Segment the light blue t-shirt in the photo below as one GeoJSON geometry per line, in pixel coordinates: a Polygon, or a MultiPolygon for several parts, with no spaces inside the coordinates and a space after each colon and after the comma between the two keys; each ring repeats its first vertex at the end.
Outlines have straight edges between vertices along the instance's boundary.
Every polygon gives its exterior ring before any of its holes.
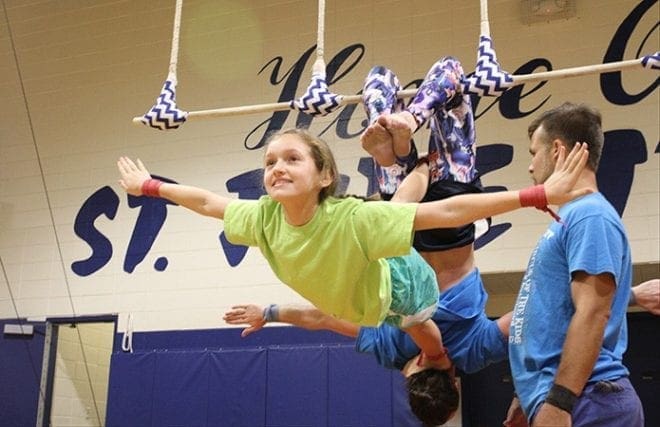
{"type": "Polygon", "coordinates": [[[559,364],[568,326],[575,311],[571,295],[571,279],[573,273],[583,271],[592,275],[607,273],[613,274],[617,287],[600,352],[588,383],[619,378],[628,375],[628,371],[621,361],[627,345],[626,311],[631,287],[632,273],[631,253],[623,224],[617,213],[601,193],[594,193],[566,204],[558,211],[563,223],[553,222],[541,238],[531,256],[516,302],[510,329],[509,344],[509,358],[516,391],[526,415],[531,417],[543,401],[554,380],[559,364]]]}
{"type": "MultiPolygon", "coordinates": [[[[492,363],[507,359],[507,347],[505,338],[494,320],[489,320],[485,313],[485,307],[488,296],[484,288],[479,272],[475,269],[459,283],[440,294],[435,312],[432,319],[438,326],[442,334],[443,344],[456,367],[467,373],[475,372],[492,363]]],[[[361,327],[356,342],[356,351],[373,354],[380,365],[392,369],[402,369],[407,362],[418,354],[420,350],[405,332],[385,324],[377,328],[361,327]]]]}

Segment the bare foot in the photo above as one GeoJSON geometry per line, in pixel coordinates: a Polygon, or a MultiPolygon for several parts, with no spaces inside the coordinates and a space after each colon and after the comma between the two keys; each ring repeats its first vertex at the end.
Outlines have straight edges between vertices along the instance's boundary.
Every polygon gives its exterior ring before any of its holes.
{"type": "Polygon", "coordinates": [[[378,118],[378,122],[391,134],[392,142],[392,149],[395,155],[399,157],[406,157],[410,152],[411,147],[410,143],[414,130],[416,130],[417,124],[412,114],[406,111],[387,115],[383,115],[378,118]]]}
{"type": "Polygon", "coordinates": [[[396,159],[393,149],[393,142],[391,133],[377,121],[375,122],[366,129],[360,137],[362,148],[370,154],[379,165],[385,167],[390,166],[395,163],[396,159]]]}

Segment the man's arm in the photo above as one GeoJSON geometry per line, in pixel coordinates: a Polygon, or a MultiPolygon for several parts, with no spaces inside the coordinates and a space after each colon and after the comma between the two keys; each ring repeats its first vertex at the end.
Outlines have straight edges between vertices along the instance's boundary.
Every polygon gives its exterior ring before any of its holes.
{"type": "Polygon", "coordinates": [[[513,313],[511,310],[510,312],[506,313],[496,320],[496,323],[500,331],[506,339],[509,337],[510,327],[511,322],[513,313]]]}
{"type": "Polygon", "coordinates": [[[251,304],[233,306],[222,318],[229,324],[236,325],[249,325],[240,333],[244,337],[263,328],[268,321],[285,323],[310,330],[329,330],[353,338],[357,337],[359,332],[359,326],[341,319],[325,314],[313,306],[281,305],[272,305],[266,308],[251,304]]]}
{"type": "MultiPolygon", "coordinates": [[[[554,383],[571,391],[574,395],[579,396],[592,372],[603,342],[605,328],[610,315],[610,309],[616,289],[614,277],[608,273],[596,275],[590,275],[584,272],[576,272],[571,283],[571,294],[575,308],[575,312],[570,322],[562,351],[561,359],[554,383]]],[[[571,414],[548,403],[544,403],[539,410],[532,425],[571,425],[571,414]]]]}
{"type": "Polygon", "coordinates": [[[503,426],[508,427],[528,427],[527,420],[520,405],[520,402],[517,396],[513,395],[512,401],[508,410],[506,418],[504,422],[503,421],[503,426]]]}

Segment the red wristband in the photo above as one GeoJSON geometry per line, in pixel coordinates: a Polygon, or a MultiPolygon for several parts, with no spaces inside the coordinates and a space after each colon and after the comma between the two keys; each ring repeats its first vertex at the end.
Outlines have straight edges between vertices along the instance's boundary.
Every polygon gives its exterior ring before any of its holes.
{"type": "Polygon", "coordinates": [[[561,218],[546,205],[548,204],[544,186],[541,184],[519,190],[519,199],[522,207],[534,207],[551,215],[557,222],[561,222],[561,218]]]}
{"type": "Polygon", "coordinates": [[[143,182],[141,187],[141,191],[144,196],[151,197],[160,197],[159,187],[164,183],[157,179],[148,179],[143,182]]]}
{"type": "Polygon", "coordinates": [[[421,366],[423,359],[425,358],[431,361],[437,361],[447,356],[447,349],[443,346],[441,353],[438,354],[434,356],[430,356],[424,352],[421,352],[417,362],[417,366],[421,366]]]}
{"type": "Polygon", "coordinates": [[[548,204],[543,184],[525,188],[519,191],[519,199],[522,207],[535,207],[539,209],[545,208],[548,204]]]}

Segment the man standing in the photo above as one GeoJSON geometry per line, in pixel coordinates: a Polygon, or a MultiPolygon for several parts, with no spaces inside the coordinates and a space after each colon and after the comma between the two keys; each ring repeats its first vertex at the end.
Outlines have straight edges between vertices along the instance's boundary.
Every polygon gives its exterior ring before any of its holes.
{"type": "Polygon", "coordinates": [[[616,211],[597,189],[596,174],[604,139],[599,112],[588,106],[566,103],[544,113],[530,124],[528,131],[532,158],[529,171],[536,184],[542,184],[553,171],[559,147],[563,145],[569,150],[576,142],[587,142],[589,151],[589,161],[579,180],[579,187],[590,187],[593,193],[561,206],[559,212],[560,222],[554,220],[539,241],[532,254],[515,304],[509,338],[509,355],[513,379],[517,395],[505,425],[513,419],[513,409],[518,402],[532,426],[644,426],[642,405],[628,378],[629,372],[622,362],[627,343],[626,310],[630,296],[632,273],[631,253],[624,227],[616,211]]]}

